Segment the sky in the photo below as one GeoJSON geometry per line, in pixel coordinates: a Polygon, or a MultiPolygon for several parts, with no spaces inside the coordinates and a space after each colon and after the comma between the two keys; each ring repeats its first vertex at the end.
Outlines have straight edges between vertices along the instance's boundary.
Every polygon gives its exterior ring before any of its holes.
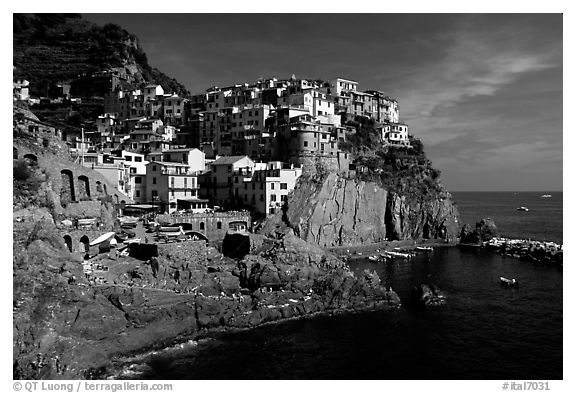
{"type": "Polygon", "coordinates": [[[83,14],[84,18],[98,24],[115,23],[137,35],[151,65],[182,83],[193,93],[200,93],[209,87],[256,81],[259,77],[288,77],[329,79],[338,76],[359,81],[359,90],[380,90],[399,100],[401,120],[410,126],[410,132],[424,142],[426,152],[435,167],[442,171],[441,181],[449,191],[562,191],[563,18],[561,14],[217,14],[110,14],[83,14]]]}

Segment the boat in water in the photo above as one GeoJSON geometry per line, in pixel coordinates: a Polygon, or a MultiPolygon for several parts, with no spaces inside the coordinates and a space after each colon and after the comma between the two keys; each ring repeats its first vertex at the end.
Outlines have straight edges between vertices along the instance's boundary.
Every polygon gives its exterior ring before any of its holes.
{"type": "Polygon", "coordinates": [[[511,287],[518,287],[518,281],[515,279],[514,278],[510,279],[504,277],[500,277],[500,282],[504,285],[511,287]]]}
{"type": "Polygon", "coordinates": [[[408,259],[414,256],[415,256],[415,254],[404,252],[389,251],[385,251],[382,255],[382,256],[387,257],[391,257],[404,258],[408,259]]]}
{"type": "Polygon", "coordinates": [[[549,194],[545,194],[540,196],[543,198],[550,198],[553,196],[549,194]]]}
{"type": "Polygon", "coordinates": [[[419,246],[415,248],[417,249],[415,250],[424,251],[433,251],[433,247],[423,246],[419,246]]]}
{"type": "Polygon", "coordinates": [[[521,206],[517,208],[517,211],[524,211],[528,212],[529,210],[528,208],[524,206],[521,206]]]}

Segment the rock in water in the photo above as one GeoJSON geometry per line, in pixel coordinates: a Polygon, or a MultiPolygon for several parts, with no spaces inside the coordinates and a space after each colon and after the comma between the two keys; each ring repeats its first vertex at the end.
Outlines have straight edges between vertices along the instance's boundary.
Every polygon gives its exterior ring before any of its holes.
{"type": "Polygon", "coordinates": [[[469,223],[464,225],[460,233],[460,244],[470,244],[479,245],[483,242],[488,241],[494,237],[499,237],[499,232],[492,218],[485,218],[478,222],[473,230],[469,223]]]}
{"type": "Polygon", "coordinates": [[[431,284],[430,285],[422,283],[417,287],[414,288],[414,294],[416,298],[419,303],[425,306],[437,306],[445,304],[446,300],[444,295],[439,291],[437,287],[431,284]]]}

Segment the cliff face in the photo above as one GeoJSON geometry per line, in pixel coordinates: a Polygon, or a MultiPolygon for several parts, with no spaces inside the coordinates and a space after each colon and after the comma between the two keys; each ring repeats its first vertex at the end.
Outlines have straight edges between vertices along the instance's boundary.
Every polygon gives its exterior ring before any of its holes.
{"type": "MultiPolygon", "coordinates": [[[[290,197],[282,218],[285,224],[289,225],[303,239],[322,246],[356,245],[391,240],[401,240],[427,238],[434,239],[454,239],[458,232],[458,213],[448,193],[439,193],[435,197],[428,195],[400,195],[386,190],[375,183],[344,178],[332,172],[324,180],[308,177],[303,177],[290,197]]],[[[276,216],[276,220],[272,219],[265,225],[264,231],[270,231],[280,220],[276,216]]]]}

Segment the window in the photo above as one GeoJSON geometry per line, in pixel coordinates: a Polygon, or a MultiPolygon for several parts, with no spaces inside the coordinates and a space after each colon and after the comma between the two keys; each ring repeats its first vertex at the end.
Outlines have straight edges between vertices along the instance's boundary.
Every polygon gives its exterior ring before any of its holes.
{"type": "Polygon", "coordinates": [[[205,228],[205,224],[206,223],[202,222],[200,224],[200,230],[204,230],[205,228]]]}
{"type": "Polygon", "coordinates": [[[322,139],[326,139],[327,135],[326,134],[322,134],[322,139]]]}
{"type": "Polygon", "coordinates": [[[264,201],[264,195],[262,194],[260,194],[260,198],[259,199],[260,201],[264,201]]]}
{"type": "Polygon", "coordinates": [[[159,197],[158,196],[158,191],[156,190],[152,190],[151,194],[153,198],[159,197]]]}
{"type": "Polygon", "coordinates": [[[308,147],[308,142],[306,141],[304,141],[304,147],[308,147]]]}
{"type": "Polygon", "coordinates": [[[271,183],[271,189],[274,190],[275,188],[275,183],[271,183]]]}
{"type": "Polygon", "coordinates": [[[287,200],[287,195],[281,195],[281,200],[282,202],[286,202],[287,200]]]}
{"type": "Polygon", "coordinates": [[[217,223],[217,229],[222,229],[222,224],[219,220],[217,223]]]}
{"type": "Polygon", "coordinates": [[[184,188],[187,188],[188,187],[188,183],[187,185],[188,181],[188,178],[184,178],[184,188]]]}
{"type": "Polygon", "coordinates": [[[256,183],[252,183],[252,190],[255,190],[256,183]]]}
{"type": "Polygon", "coordinates": [[[139,176],[135,177],[134,180],[135,184],[141,184],[142,182],[142,178],[139,176]]]}
{"type": "Polygon", "coordinates": [[[136,172],[136,168],[131,167],[130,169],[130,173],[133,174],[137,173],[136,172]]]}
{"type": "MultiPolygon", "coordinates": [[[[156,171],[157,169],[156,170],[156,165],[153,165],[152,167],[152,171],[156,171]]],[[[153,159],[154,161],[154,158],[153,159]]]]}
{"type": "Polygon", "coordinates": [[[156,177],[153,177],[152,180],[152,184],[156,184],[156,177]]]}
{"type": "Polygon", "coordinates": [[[140,190],[136,190],[135,193],[135,195],[137,198],[140,197],[140,190]]]}
{"type": "Polygon", "coordinates": [[[273,203],[274,202],[276,201],[276,194],[271,194],[270,199],[273,203]]]}
{"type": "Polygon", "coordinates": [[[128,161],[132,161],[132,157],[130,156],[125,156],[125,160],[128,161]]]}
{"type": "Polygon", "coordinates": [[[282,190],[286,190],[287,188],[287,183],[280,183],[280,189],[282,190]]]}
{"type": "Polygon", "coordinates": [[[142,157],[135,156],[137,157],[133,157],[135,158],[135,162],[142,162],[142,157]]]}

